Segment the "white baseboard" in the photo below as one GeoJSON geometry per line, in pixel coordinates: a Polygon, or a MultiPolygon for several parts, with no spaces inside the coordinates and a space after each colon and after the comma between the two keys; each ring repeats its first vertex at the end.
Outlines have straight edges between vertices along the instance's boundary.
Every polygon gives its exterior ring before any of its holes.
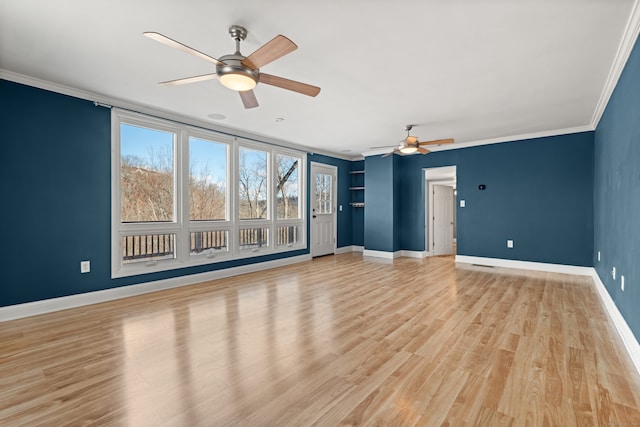
{"type": "Polygon", "coordinates": [[[417,258],[423,258],[427,255],[425,251],[417,251],[401,250],[400,252],[400,256],[404,257],[417,258]]]}
{"type": "Polygon", "coordinates": [[[416,251],[402,250],[393,252],[379,251],[363,249],[363,256],[367,256],[383,258],[388,259],[393,259],[401,257],[419,258],[423,258],[426,256],[424,251],[416,251]]]}
{"type": "Polygon", "coordinates": [[[0,322],[62,310],[109,301],[152,292],[194,284],[217,279],[270,269],[310,260],[312,255],[302,255],[298,256],[263,262],[185,276],[126,286],[74,295],[14,305],[0,308],[0,322]]]}
{"type": "Polygon", "coordinates": [[[364,248],[362,246],[350,245],[352,246],[347,246],[341,247],[336,249],[335,254],[339,254],[355,252],[362,252],[364,248]]]}
{"type": "Polygon", "coordinates": [[[595,268],[591,268],[592,272],[592,277],[600,297],[610,318],[614,324],[638,373],[640,373],[640,344],[622,315],[618,309],[606,288],[596,271],[595,268]]]}
{"type": "Polygon", "coordinates": [[[592,267],[588,267],[568,265],[555,264],[535,262],[512,260],[480,257],[460,255],[456,255],[455,260],[456,263],[462,263],[483,265],[496,267],[500,267],[548,272],[562,273],[585,276],[592,276],[592,267]]]}
{"type": "Polygon", "coordinates": [[[400,251],[393,252],[381,251],[365,249],[363,251],[363,256],[368,257],[375,257],[387,259],[394,259],[400,256],[400,251]]]}

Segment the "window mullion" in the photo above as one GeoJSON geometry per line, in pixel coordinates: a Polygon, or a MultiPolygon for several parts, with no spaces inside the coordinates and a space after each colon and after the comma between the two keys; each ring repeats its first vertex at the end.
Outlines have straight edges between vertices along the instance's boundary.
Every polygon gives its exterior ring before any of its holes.
{"type": "Polygon", "coordinates": [[[231,235],[229,239],[233,256],[238,255],[239,251],[239,205],[238,201],[239,197],[239,145],[237,138],[235,138],[232,145],[231,156],[231,183],[230,190],[231,188],[229,213],[232,226],[230,231],[231,235]]]}
{"type": "Polygon", "coordinates": [[[269,158],[267,175],[268,177],[268,187],[269,211],[268,218],[270,221],[270,245],[274,250],[277,246],[277,228],[276,224],[277,220],[277,202],[276,185],[277,179],[275,175],[277,170],[276,161],[277,155],[274,149],[270,149],[269,152],[269,158]]]}
{"type": "Polygon", "coordinates": [[[187,262],[190,254],[189,233],[189,147],[188,140],[189,136],[187,131],[181,130],[178,136],[177,159],[176,163],[177,167],[177,186],[179,189],[177,202],[179,207],[178,212],[178,224],[180,228],[179,236],[178,255],[178,259],[182,262],[187,262]]]}

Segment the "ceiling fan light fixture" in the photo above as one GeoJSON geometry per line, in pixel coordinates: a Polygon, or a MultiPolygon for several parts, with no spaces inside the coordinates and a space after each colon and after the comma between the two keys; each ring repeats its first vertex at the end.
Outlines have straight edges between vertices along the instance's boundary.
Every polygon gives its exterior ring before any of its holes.
{"type": "Polygon", "coordinates": [[[252,90],[256,86],[257,82],[251,77],[245,74],[241,73],[229,73],[220,76],[220,82],[226,87],[232,90],[237,91],[243,91],[252,90]]]}
{"type": "Polygon", "coordinates": [[[225,55],[219,59],[224,63],[216,66],[216,72],[222,85],[234,91],[245,91],[252,90],[256,85],[259,79],[259,72],[242,64],[243,56],[237,53],[232,55],[225,55]]]}
{"type": "Polygon", "coordinates": [[[403,146],[399,147],[399,151],[404,154],[411,154],[416,152],[418,148],[417,146],[407,145],[405,146],[403,146]]]}

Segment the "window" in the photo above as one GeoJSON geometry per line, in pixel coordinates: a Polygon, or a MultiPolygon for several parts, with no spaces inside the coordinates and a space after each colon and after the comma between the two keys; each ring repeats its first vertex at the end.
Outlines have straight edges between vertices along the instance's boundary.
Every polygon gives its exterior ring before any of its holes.
{"type": "Polygon", "coordinates": [[[315,197],[315,209],[318,214],[328,214],[332,213],[332,176],[330,175],[318,173],[316,174],[315,197]]]}
{"type": "Polygon", "coordinates": [[[189,217],[191,221],[218,221],[227,219],[227,145],[197,138],[189,137],[189,217]]]}
{"type": "Polygon", "coordinates": [[[302,191],[300,176],[300,167],[302,160],[300,157],[282,154],[276,154],[276,210],[277,214],[276,223],[277,223],[275,243],[277,247],[288,247],[293,246],[299,243],[302,236],[300,222],[302,208],[300,195],[302,191]]]}
{"type": "Polygon", "coordinates": [[[188,140],[189,152],[189,253],[191,257],[210,259],[221,256],[229,252],[229,233],[230,227],[228,208],[228,170],[229,144],[214,141],[209,139],[190,136],[188,140]]]}
{"type": "Polygon", "coordinates": [[[177,137],[177,130],[165,127],[151,128],[143,126],[134,121],[130,123],[124,122],[119,123],[118,132],[120,136],[119,155],[119,219],[120,223],[118,236],[119,246],[119,257],[123,266],[155,265],[160,261],[174,260],[176,255],[176,196],[175,152],[177,137]]]}
{"type": "Polygon", "coordinates": [[[239,152],[239,167],[238,182],[239,192],[238,196],[239,206],[239,217],[241,220],[248,219],[267,219],[269,201],[267,195],[268,176],[267,171],[268,154],[263,151],[256,150],[240,147],[239,152]]]}
{"type": "Polygon", "coordinates": [[[121,217],[123,222],[165,222],[174,220],[175,200],[174,149],[176,134],[169,132],[144,128],[123,123],[120,127],[121,137],[121,217]]]}
{"type": "Polygon", "coordinates": [[[298,167],[301,160],[295,157],[277,154],[276,165],[277,183],[276,187],[277,207],[277,219],[295,219],[299,218],[299,190],[298,167]]]}
{"type": "Polygon", "coordinates": [[[119,277],[304,248],[306,244],[304,189],[306,155],[295,151],[237,139],[218,133],[124,111],[112,110],[112,277],[119,277]]]}

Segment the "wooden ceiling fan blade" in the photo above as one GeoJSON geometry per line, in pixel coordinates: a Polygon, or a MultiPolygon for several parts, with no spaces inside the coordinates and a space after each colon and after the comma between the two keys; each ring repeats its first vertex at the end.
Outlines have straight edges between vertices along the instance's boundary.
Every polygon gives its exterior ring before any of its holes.
{"type": "Polygon", "coordinates": [[[257,99],[253,90],[248,90],[246,91],[239,91],[240,96],[242,100],[243,104],[246,110],[247,109],[254,108],[259,106],[257,99]]]}
{"type": "Polygon", "coordinates": [[[144,32],[143,35],[166,45],[180,50],[200,58],[217,65],[220,64],[224,65],[224,63],[204,53],[199,51],[179,42],[168,37],[156,32],[144,32]]]}
{"type": "Polygon", "coordinates": [[[321,89],[318,87],[284,78],[263,73],[260,73],[259,82],[262,83],[278,87],[299,93],[309,96],[314,97],[318,95],[321,89]]]}
{"type": "Polygon", "coordinates": [[[454,142],[454,139],[452,138],[449,138],[445,139],[441,139],[429,141],[421,142],[417,143],[421,146],[426,145],[436,145],[452,143],[454,142]]]}
{"type": "Polygon", "coordinates": [[[167,81],[161,82],[158,84],[165,85],[179,85],[192,83],[209,80],[217,78],[217,73],[210,73],[212,74],[207,74],[190,77],[167,81]]]}
{"type": "Polygon", "coordinates": [[[430,153],[430,151],[424,148],[420,147],[418,147],[417,150],[417,152],[422,154],[426,154],[430,153]]]}
{"type": "Polygon", "coordinates": [[[297,49],[297,45],[289,39],[282,35],[278,35],[245,58],[242,62],[243,65],[256,69],[260,68],[265,65],[297,49]]]}

